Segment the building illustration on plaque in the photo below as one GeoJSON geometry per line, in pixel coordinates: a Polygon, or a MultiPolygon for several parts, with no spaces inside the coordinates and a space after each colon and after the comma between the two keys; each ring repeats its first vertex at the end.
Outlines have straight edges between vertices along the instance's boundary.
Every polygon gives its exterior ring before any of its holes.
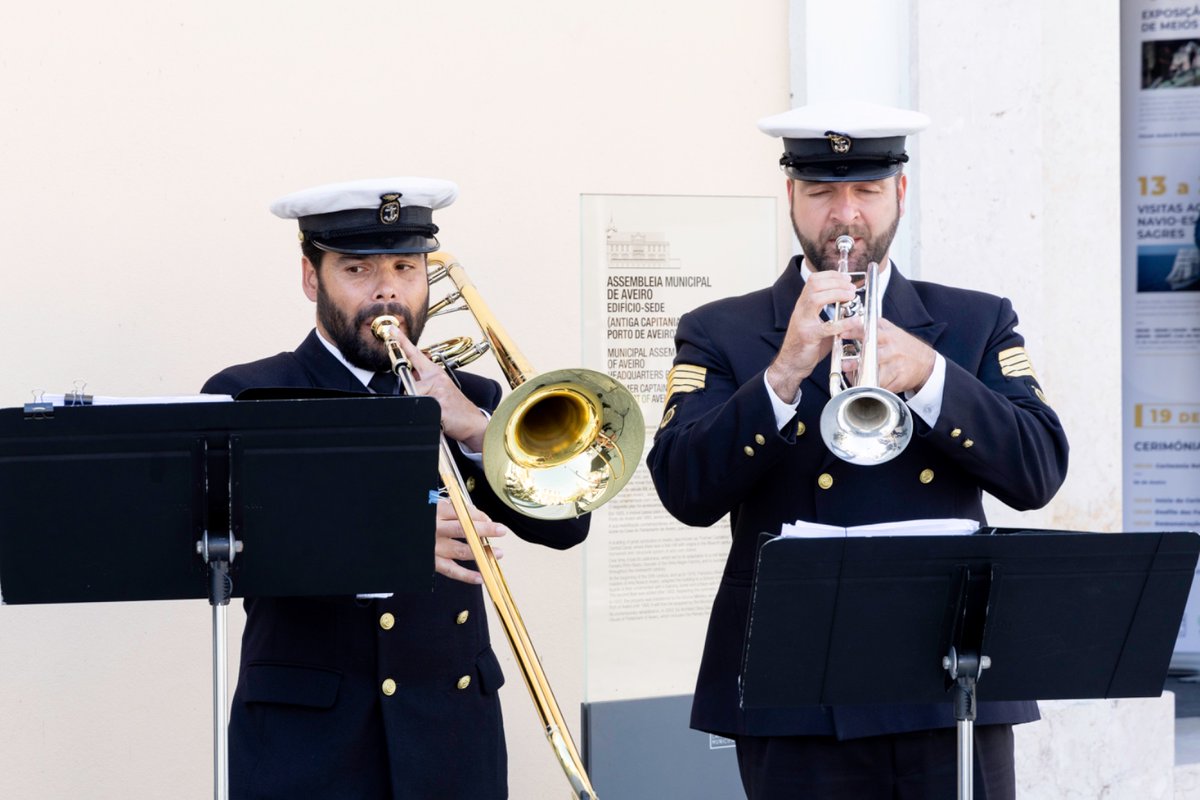
{"type": "Polygon", "coordinates": [[[623,232],[618,229],[614,220],[611,216],[606,232],[606,250],[607,266],[611,269],[680,269],[679,259],[672,259],[670,255],[670,243],[663,234],[655,232],[623,232]]]}

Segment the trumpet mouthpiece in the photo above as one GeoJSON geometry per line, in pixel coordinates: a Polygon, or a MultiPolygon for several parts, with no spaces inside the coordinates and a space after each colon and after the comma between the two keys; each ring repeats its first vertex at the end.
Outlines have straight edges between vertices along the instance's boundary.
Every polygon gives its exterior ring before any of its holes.
{"type": "Polygon", "coordinates": [[[847,254],[851,251],[854,242],[853,237],[846,235],[841,235],[834,241],[840,253],[847,254]]]}

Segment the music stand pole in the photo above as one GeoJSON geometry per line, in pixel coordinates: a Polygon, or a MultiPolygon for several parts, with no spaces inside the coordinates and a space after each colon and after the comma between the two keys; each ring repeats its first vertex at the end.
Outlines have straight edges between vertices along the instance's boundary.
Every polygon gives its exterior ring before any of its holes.
{"type": "Polygon", "coordinates": [[[955,683],[954,694],[954,712],[957,723],[958,761],[958,800],[973,800],[973,728],[976,717],[976,683],[983,670],[991,666],[990,658],[986,656],[979,657],[972,653],[960,653],[952,646],[947,656],[943,658],[942,665],[955,683]]]}
{"type": "Polygon", "coordinates": [[[242,550],[242,542],[236,540],[231,532],[225,536],[213,536],[206,531],[201,541],[197,543],[197,550],[209,568],[209,600],[212,608],[213,672],[213,689],[214,797],[218,800],[229,800],[228,744],[228,711],[227,612],[233,585],[228,574],[229,566],[236,554],[242,550]]]}

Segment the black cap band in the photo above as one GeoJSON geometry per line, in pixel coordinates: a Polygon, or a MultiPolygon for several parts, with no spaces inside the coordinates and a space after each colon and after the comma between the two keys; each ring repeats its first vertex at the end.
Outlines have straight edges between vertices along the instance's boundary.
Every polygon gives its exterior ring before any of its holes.
{"type": "Polygon", "coordinates": [[[439,248],[435,236],[439,229],[432,221],[432,208],[417,206],[400,207],[393,221],[383,222],[378,209],[354,209],[307,216],[298,219],[300,229],[305,239],[321,249],[333,252],[356,254],[375,254],[431,252],[439,248]]]}
{"type": "Polygon", "coordinates": [[[825,138],[784,139],[785,152],[779,162],[790,178],[818,182],[879,180],[899,173],[902,164],[908,161],[904,136],[857,139],[830,131],[825,138]]]}

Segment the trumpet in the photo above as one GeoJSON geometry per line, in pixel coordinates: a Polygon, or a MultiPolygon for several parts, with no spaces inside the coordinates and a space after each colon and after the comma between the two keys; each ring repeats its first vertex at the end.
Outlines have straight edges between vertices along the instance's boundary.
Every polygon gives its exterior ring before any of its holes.
{"type": "MultiPolygon", "coordinates": [[[[607,501],[627,483],[642,453],[645,431],[639,403],[627,389],[608,376],[588,370],[561,370],[536,376],[487,307],[457,261],[444,251],[428,255],[431,284],[448,276],[457,288],[449,297],[430,307],[430,315],[461,309],[452,305],[460,300],[474,316],[487,340],[479,343],[460,338],[424,351],[446,367],[468,364],[490,349],[513,389],[492,415],[484,435],[484,471],[494,491],[508,505],[524,515],[544,519],[560,519],[585,513],[607,501]]],[[[443,434],[439,451],[439,474],[519,666],[546,735],[577,800],[593,800],[597,798],[488,539],[479,535],[471,518],[469,493],[443,434]]],[[[399,344],[399,320],[387,314],[372,321],[372,332],[386,344],[393,370],[408,394],[416,394],[410,364],[399,344]]]]}
{"type": "Polygon", "coordinates": [[[878,287],[879,264],[870,261],[865,272],[849,272],[848,255],[853,246],[853,238],[844,234],[835,240],[839,253],[838,272],[864,277],[864,290],[861,302],[856,298],[851,304],[835,304],[833,319],[839,320],[861,312],[865,333],[861,342],[845,341],[840,335],[834,337],[831,354],[830,383],[831,399],[823,409],[820,422],[821,436],[827,447],[842,460],[859,465],[878,465],[893,459],[907,447],[913,433],[911,412],[901,398],[878,385],[877,333],[883,298],[878,287]],[[858,361],[857,374],[852,386],[845,373],[843,361],[858,361]]]}

